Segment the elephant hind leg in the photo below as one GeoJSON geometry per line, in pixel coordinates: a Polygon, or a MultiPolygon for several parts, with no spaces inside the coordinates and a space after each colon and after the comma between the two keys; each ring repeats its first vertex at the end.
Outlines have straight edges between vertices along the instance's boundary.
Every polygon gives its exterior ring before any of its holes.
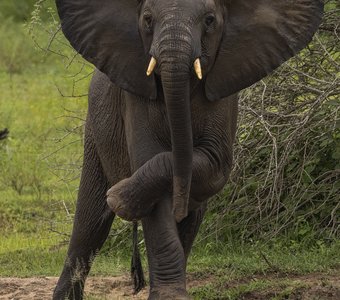
{"type": "Polygon", "coordinates": [[[114,215],[107,205],[106,200],[106,192],[108,187],[108,183],[103,171],[99,158],[96,152],[95,146],[90,136],[87,134],[85,141],[85,147],[83,168],[74,222],[73,230],[66,259],[63,270],[54,292],[53,299],[57,300],[64,299],[83,299],[83,291],[86,278],[90,270],[93,259],[102,246],[107,237],[113,221],[114,215]]]}
{"type": "Polygon", "coordinates": [[[141,261],[139,248],[138,245],[138,222],[136,221],[134,222],[133,223],[133,252],[131,262],[131,277],[134,284],[134,294],[136,294],[140,291],[146,286],[146,282],[144,277],[144,273],[141,261]]]}

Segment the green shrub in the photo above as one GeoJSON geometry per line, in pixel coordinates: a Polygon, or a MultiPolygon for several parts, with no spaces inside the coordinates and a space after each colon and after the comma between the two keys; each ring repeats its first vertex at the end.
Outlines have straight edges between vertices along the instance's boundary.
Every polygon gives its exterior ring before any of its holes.
{"type": "Polygon", "coordinates": [[[249,241],[262,237],[268,239],[282,233],[298,241],[321,238],[326,240],[339,237],[340,193],[340,121],[339,117],[340,101],[340,92],[339,63],[340,53],[338,37],[340,33],[338,25],[339,11],[335,5],[336,1],[327,1],[323,22],[318,33],[311,44],[296,57],[292,59],[269,77],[241,93],[238,138],[235,149],[235,164],[230,180],[223,193],[211,202],[209,220],[206,224],[200,239],[204,240],[210,236],[223,240],[237,236],[249,241]]]}
{"type": "Polygon", "coordinates": [[[36,143],[31,143],[27,142],[23,144],[21,140],[14,140],[11,137],[5,148],[1,149],[0,156],[1,154],[0,168],[3,173],[0,178],[2,185],[10,187],[20,195],[22,195],[25,189],[30,193],[34,193],[37,199],[39,199],[41,194],[41,190],[43,186],[43,180],[45,173],[43,170],[43,162],[39,161],[39,157],[37,154],[41,147],[36,143]]]}
{"type": "MultiPolygon", "coordinates": [[[[11,19],[15,22],[27,22],[30,18],[35,5],[43,2],[47,2],[51,5],[54,1],[52,0],[1,0],[0,5],[0,19],[11,19]]],[[[43,16],[45,19],[47,16],[46,12],[43,16]]]]}

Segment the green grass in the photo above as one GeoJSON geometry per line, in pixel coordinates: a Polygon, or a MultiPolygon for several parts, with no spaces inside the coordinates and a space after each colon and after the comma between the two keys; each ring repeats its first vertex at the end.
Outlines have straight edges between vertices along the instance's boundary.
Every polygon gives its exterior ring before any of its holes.
{"type": "Polygon", "coordinates": [[[212,249],[207,251],[202,245],[196,245],[194,251],[190,260],[189,271],[196,273],[202,272],[203,275],[210,271],[215,274],[220,270],[223,274],[225,268],[231,276],[244,276],[248,274],[271,272],[278,272],[300,274],[315,272],[327,272],[327,270],[340,267],[339,243],[333,243],[328,246],[301,247],[297,250],[290,247],[281,247],[280,242],[274,243],[270,246],[266,246],[260,243],[254,245],[244,244],[235,245],[231,244],[227,245],[217,244],[212,249]]]}
{"type": "MultiPolygon", "coordinates": [[[[52,55],[45,54],[35,49],[33,41],[29,38],[22,25],[6,20],[0,24],[0,34],[2,42],[0,48],[0,84],[1,88],[0,99],[0,129],[9,128],[10,134],[8,138],[0,142],[0,226],[1,230],[0,241],[0,276],[10,276],[50,275],[56,274],[62,264],[65,254],[65,247],[60,245],[64,244],[71,229],[71,222],[77,190],[82,154],[82,118],[87,105],[86,98],[63,98],[57,88],[66,94],[72,93],[72,80],[67,77],[77,72],[79,65],[75,65],[66,70],[64,61],[52,55]]],[[[76,84],[76,89],[86,93],[89,79],[88,78],[76,84]]]]}
{"type": "Polygon", "coordinates": [[[196,289],[192,289],[191,293],[194,297],[194,299],[242,299],[242,295],[244,297],[248,294],[254,292],[260,293],[269,290],[279,290],[276,296],[271,299],[285,299],[295,290],[302,287],[307,287],[304,283],[298,281],[277,279],[279,280],[271,280],[261,279],[255,280],[227,289],[225,287],[212,284],[206,287],[196,289]]]}
{"type": "MultiPolygon", "coordinates": [[[[299,278],[306,274],[310,274],[335,275],[340,276],[340,266],[339,243],[334,243],[326,247],[317,244],[313,247],[309,248],[302,246],[299,249],[290,247],[281,247],[279,240],[271,246],[264,246],[264,244],[251,245],[247,244],[230,246],[224,245],[207,250],[201,247],[196,248],[190,261],[188,270],[197,281],[209,282],[201,286],[195,287],[190,290],[195,299],[245,299],[246,295],[253,292],[259,294],[273,292],[276,296],[269,299],[288,299],[289,295],[304,287],[309,287],[303,278],[299,278]]],[[[260,298],[249,298],[252,299],[262,299],[260,298]]]]}

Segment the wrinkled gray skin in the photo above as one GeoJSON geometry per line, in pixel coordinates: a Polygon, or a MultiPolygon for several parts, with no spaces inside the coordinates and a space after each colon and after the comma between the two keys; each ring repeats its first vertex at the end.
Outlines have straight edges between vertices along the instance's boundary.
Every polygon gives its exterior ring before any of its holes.
{"type": "Polygon", "coordinates": [[[319,0],[277,1],[267,0],[239,1],[207,0],[147,0],[143,1],[129,0],[56,0],[64,34],[74,48],[85,58],[97,67],[91,83],[85,137],[84,161],[73,231],[64,268],[54,293],[54,299],[82,299],[84,282],[89,271],[91,258],[102,246],[107,237],[115,214],[127,220],[142,220],[150,272],[150,299],[189,299],[186,289],[185,274],[187,258],[203,217],[208,199],[220,191],[226,183],[232,164],[232,147],[235,137],[237,118],[237,92],[259,80],[301,49],[309,42],[321,19],[322,5],[319,0]],[[200,58],[203,72],[203,80],[198,80],[192,68],[195,58],[200,58]],[[151,55],[157,59],[157,68],[149,78],[145,74],[151,55]],[[190,204],[186,211],[186,200],[190,204]]]}

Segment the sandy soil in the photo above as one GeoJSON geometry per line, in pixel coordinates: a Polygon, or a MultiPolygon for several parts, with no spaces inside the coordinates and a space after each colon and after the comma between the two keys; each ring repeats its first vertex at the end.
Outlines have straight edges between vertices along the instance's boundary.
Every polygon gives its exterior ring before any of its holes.
{"type": "MultiPolygon", "coordinates": [[[[303,276],[274,275],[270,275],[253,276],[225,283],[225,289],[235,288],[239,285],[243,285],[255,280],[264,279],[276,281],[282,279],[294,280],[296,287],[289,291],[288,296],[281,299],[306,300],[311,300],[315,299],[326,300],[340,300],[340,276],[333,275],[311,274],[303,276]]],[[[58,278],[52,277],[43,277],[41,278],[0,278],[0,299],[13,299],[38,300],[51,299],[53,289],[58,278]]],[[[128,277],[122,276],[120,277],[93,277],[88,279],[85,290],[90,299],[110,299],[115,300],[136,299],[141,300],[147,298],[147,288],[136,296],[132,295],[132,289],[130,281],[128,277]]],[[[238,299],[254,299],[262,300],[271,299],[288,288],[284,286],[279,288],[277,287],[264,290],[243,293],[238,299]]],[[[195,286],[202,286],[210,282],[209,278],[203,278],[199,279],[191,278],[188,284],[189,288],[195,286]]]]}

